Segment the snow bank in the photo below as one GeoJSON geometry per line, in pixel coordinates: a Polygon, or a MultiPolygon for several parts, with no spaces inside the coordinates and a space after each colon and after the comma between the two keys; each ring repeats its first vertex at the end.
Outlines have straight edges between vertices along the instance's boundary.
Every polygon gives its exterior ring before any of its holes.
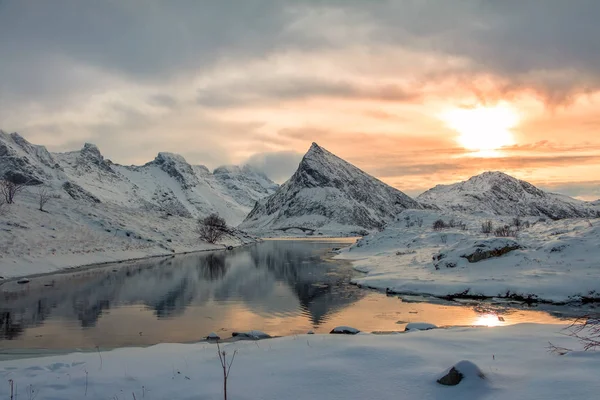
{"type": "MultiPolygon", "coordinates": [[[[243,341],[220,345],[229,355],[238,350],[229,377],[228,394],[230,399],[337,399],[352,400],[400,398],[405,399],[595,399],[600,390],[597,372],[600,368],[600,353],[574,353],[562,356],[549,353],[546,348],[549,342],[566,347],[578,347],[573,339],[560,334],[556,326],[526,324],[499,328],[433,330],[405,335],[362,335],[338,337],[331,335],[306,335],[255,342],[243,341]],[[465,371],[467,378],[455,387],[442,386],[436,382],[442,372],[460,360],[467,360],[480,367],[486,376],[485,384],[472,384],[471,371],[465,371]]],[[[18,398],[28,398],[27,393],[33,389],[37,400],[62,399],[133,399],[168,399],[177,400],[222,398],[222,372],[214,343],[163,344],[147,348],[129,348],[100,353],[95,351],[50,357],[4,361],[0,362],[0,375],[4,384],[0,386],[0,397],[9,398],[9,379],[18,389],[18,398]]]]}
{"type": "Polygon", "coordinates": [[[597,264],[600,257],[600,220],[571,219],[555,221],[533,218],[525,219],[531,226],[520,230],[515,238],[497,238],[492,235],[482,233],[482,223],[491,220],[495,228],[511,223],[512,217],[493,217],[464,215],[459,213],[407,210],[400,214],[396,222],[390,224],[384,231],[365,237],[348,249],[343,250],[337,258],[352,260],[356,269],[367,274],[352,281],[357,284],[396,293],[411,294],[427,294],[442,297],[466,297],[471,296],[502,297],[559,302],[576,301],[600,297],[600,269],[597,264]],[[464,229],[460,227],[434,230],[433,223],[439,219],[465,223],[464,229]]]}
{"type": "Polygon", "coordinates": [[[105,203],[95,204],[75,200],[65,197],[52,199],[45,207],[46,212],[39,211],[33,187],[23,193],[0,219],[0,277],[7,278],[52,272],[60,269],[80,266],[197,251],[221,249],[227,246],[237,246],[255,241],[252,237],[241,234],[223,239],[222,243],[215,245],[201,242],[194,231],[196,219],[188,218],[105,203]]]}

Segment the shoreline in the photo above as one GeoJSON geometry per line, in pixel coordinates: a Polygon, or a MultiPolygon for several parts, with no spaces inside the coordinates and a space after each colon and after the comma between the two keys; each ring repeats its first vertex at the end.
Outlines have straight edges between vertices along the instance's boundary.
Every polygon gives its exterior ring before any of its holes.
{"type": "MultiPolygon", "coordinates": [[[[54,275],[58,275],[84,271],[97,268],[105,267],[111,265],[119,265],[132,262],[157,259],[162,258],[166,259],[178,256],[200,253],[209,252],[232,251],[227,249],[228,245],[223,245],[223,248],[205,249],[201,249],[178,252],[153,255],[111,261],[97,262],[75,266],[62,267],[53,271],[44,272],[6,278],[0,281],[0,287],[5,284],[10,282],[14,282],[24,278],[28,279],[54,275]]],[[[231,246],[235,249],[259,243],[263,240],[261,239],[254,242],[231,246]]]]}

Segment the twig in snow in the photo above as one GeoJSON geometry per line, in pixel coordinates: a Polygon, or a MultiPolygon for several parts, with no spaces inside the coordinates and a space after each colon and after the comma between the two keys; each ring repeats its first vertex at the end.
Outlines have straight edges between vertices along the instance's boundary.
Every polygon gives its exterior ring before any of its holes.
{"type": "Polygon", "coordinates": [[[100,358],[100,370],[102,370],[103,362],[101,354],[99,347],[100,346],[96,346],[97,351],[100,358]]]}
{"type": "Polygon", "coordinates": [[[223,369],[223,382],[224,396],[224,400],[227,400],[227,383],[233,362],[234,362],[236,354],[237,354],[237,350],[234,350],[233,354],[229,362],[227,362],[227,351],[221,351],[220,346],[218,340],[217,342],[218,354],[222,369],[223,369]]]}

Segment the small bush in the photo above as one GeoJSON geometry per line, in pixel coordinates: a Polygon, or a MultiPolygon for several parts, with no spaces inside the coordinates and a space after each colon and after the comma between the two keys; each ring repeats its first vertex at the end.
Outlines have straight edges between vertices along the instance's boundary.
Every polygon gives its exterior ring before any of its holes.
{"type": "Polygon", "coordinates": [[[442,234],[441,236],[440,234],[440,239],[443,244],[446,244],[448,239],[448,236],[446,234],[442,234]]]}
{"type": "Polygon", "coordinates": [[[439,219],[434,222],[433,227],[434,230],[437,231],[447,228],[448,226],[443,220],[439,219]]]}
{"type": "Polygon", "coordinates": [[[506,225],[505,226],[497,228],[494,232],[495,236],[498,237],[511,237],[515,236],[515,232],[513,230],[512,231],[510,226],[506,225]]]}
{"type": "Polygon", "coordinates": [[[27,184],[25,183],[17,183],[12,181],[8,179],[2,179],[0,182],[0,193],[4,199],[6,204],[13,204],[16,196],[22,191],[24,190],[27,184]]]}
{"type": "Polygon", "coordinates": [[[202,240],[212,244],[216,243],[223,235],[229,231],[225,220],[217,214],[213,213],[206,217],[198,220],[198,224],[196,228],[196,232],[202,240]]]}
{"type": "Polygon", "coordinates": [[[485,234],[489,234],[492,233],[493,229],[493,222],[490,220],[483,222],[481,232],[485,234]]]}
{"type": "Polygon", "coordinates": [[[424,222],[423,219],[424,218],[418,217],[416,220],[416,224],[418,227],[422,227],[424,222]]]}

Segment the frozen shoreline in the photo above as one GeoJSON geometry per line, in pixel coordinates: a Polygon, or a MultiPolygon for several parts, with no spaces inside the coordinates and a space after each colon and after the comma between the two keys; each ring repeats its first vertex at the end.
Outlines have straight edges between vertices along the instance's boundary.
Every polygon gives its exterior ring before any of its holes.
{"type": "MultiPolygon", "coordinates": [[[[600,388],[595,372],[600,368],[600,352],[575,352],[562,356],[548,352],[548,343],[575,349],[581,348],[575,340],[562,334],[560,326],[523,324],[506,327],[488,328],[456,328],[444,330],[419,331],[400,335],[304,335],[272,339],[260,342],[246,341],[225,344],[221,347],[230,354],[237,350],[228,386],[230,397],[237,399],[287,399],[292,392],[295,399],[329,398],[334,399],[384,399],[395,393],[402,398],[435,398],[454,399],[475,398],[498,399],[569,398],[594,398],[600,388]],[[469,376],[456,387],[439,386],[435,381],[460,360],[467,360],[477,365],[486,376],[485,380],[476,380],[469,376]]],[[[38,400],[64,398],[132,398],[132,392],[137,398],[202,399],[222,399],[222,373],[214,344],[198,343],[194,344],[162,344],[146,348],[125,348],[104,352],[76,353],[35,358],[0,361],[0,374],[5,381],[10,379],[18,385],[19,397],[24,397],[28,387],[35,390],[38,400]]],[[[5,397],[8,393],[9,385],[2,385],[0,392],[5,397]]]]}

